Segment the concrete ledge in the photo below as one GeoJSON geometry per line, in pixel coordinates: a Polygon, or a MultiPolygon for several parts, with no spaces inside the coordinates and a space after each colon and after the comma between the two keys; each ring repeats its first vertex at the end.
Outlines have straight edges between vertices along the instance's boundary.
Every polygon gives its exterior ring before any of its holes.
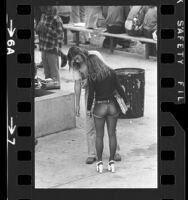
{"type": "Polygon", "coordinates": [[[55,90],[57,91],[53,91],[54,93],[47,95],[35,98],[35,137],[38,137],[69,129],[74,128],[76,127],[75,108],[74,97],[74,93],[67,92],[59,90],[55,90]]]}

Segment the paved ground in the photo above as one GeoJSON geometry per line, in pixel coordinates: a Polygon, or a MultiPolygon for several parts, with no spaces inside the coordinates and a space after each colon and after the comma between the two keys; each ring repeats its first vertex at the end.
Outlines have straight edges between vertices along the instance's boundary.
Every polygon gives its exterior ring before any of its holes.
{"type": "MultiPolygon", "coordinates": [[[[106,168],[109,154],[107,133],[105,136],[104,161],[104,167],[105,169],[103,174],[98,174],[95,168],[95,164],[89,165],[84,164],[87,156],[87,152],[86,137],[84,131],[84,92],[82,92],[81,101],[81,116],[77,120],[77,128],[70,130],[49,135],[44,137],[38,138],[38,143],[35,150],[35,187],[40,188],[157,188],[157,64],[156,59],[145,60],[143,54],[143,50],[141,46],[136,52],[140,55],[131,53],[119,51],[115,51],[114,54],[110,54],[108,50],[99,50],[112,68],[136,67],[145,69],[145,100],[144,117],[135,119],[119,119],[117,129],[118,140],[121,150],[122,161],[116,163],[116,171],[114,174],[107,172],[106,168]]],[[[62,90],[66,90],[73,91],[73,83],[67,66],[61,70],[62,90]]],[[[36,62],[40,62],[40,54],[36,50],[36,62]]],[[[42,76],[44,71],[41,68],[38,73],[42,76]]],[[[65,54],[68,50],[68,46],[64,47],[65,54]]],[[[131,52],[135,52],[134,48],[131,52]]]]}

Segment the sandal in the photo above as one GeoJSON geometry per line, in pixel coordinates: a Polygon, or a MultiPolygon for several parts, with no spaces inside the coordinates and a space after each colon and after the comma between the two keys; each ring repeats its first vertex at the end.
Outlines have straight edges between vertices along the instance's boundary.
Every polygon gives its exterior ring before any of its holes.
{"type": "Polygon", "coordinates": [[[110,171],[114,173],[115,171],[115,164],[114,160],[110,160],[112,161],[109,161],[108,166],[108,171],[110,171]]]}
{"type": "Polygon", "coordinates": [[[104,162],[100,161],[96,163],[97,167],[97,172],[102,173],[103,171],[103,163],[104,162]]]}

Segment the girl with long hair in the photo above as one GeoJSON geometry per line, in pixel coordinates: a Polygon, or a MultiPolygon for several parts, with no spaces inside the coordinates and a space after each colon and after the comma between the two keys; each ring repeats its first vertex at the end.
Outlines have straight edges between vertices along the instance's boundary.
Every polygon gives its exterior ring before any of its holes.
{"type": "Polygon", "coordinates": [[[96,130],[96,142],[97,160],[98,158],[97,167],[97,171],[102,173],[103,169],[102,155],[103,151],[103,146],[104,128],[106,122],[107,127],[109,139],[110,157],[109,156],[108,170],[114,172],[115,172],[115,165],[114,158],[116,151],[117,145],[116,132],[117,118],[118,120],[119,110],[115,102],[114,93],[117,90],[120,95],[123,99],[126,104],[127,102],[126,97],[117,77],[115,71],[105,64],[98,56],[94,55],[88,55],[88,56],[78,60],[75,58],[73,61],[73,65],[74,69],[78,71],[83,76],[88,78],[89,92],[87,106],[87,115],[90,116],[93,114],[96,130]],[[93,113],[91,112],[92,107],[94,98],[95,98],[95,103],[93,113]]]}
{"type": "MultiPolygon", "coordinates": [[[[84,88],[85,94],[85,110],[87,110],[88,95],[89,91],[88,80],[88,74],[84,75],[79,73],[78,69],[77,65],[78,66],[82,63],[87,64],[87,57],[90,55],[96,55],[99,59],[103,61],[103,63],[106,63],[103,57],[100,53],[101,52],[90,50],[88,51],[83,48],[81,48],[77,46],[72,46],[69,50],[67,56],[68,63],[69,67],[69,69],[72,73],[74,81],[75,101],[75,113],[78,118],[80,115],[80,105],[81,89],[84,88]]],[[[85,133],[87,137],[88,156],[86,160],[86,164],[91,164],[95,162],[97,157],[96,152],[96,144],[95,146],[96,140],[96,130],[93,117],[86,115],[85,122],[85,133]]],[[[115,156],[114,160],[117,161],[121,161],[120,148],[120,147],[117,141],[117,147],[115,156]]],[[[89,65],[90,69],[91,72],[91,67],[97,67],[94,65],[89,65]]]]}

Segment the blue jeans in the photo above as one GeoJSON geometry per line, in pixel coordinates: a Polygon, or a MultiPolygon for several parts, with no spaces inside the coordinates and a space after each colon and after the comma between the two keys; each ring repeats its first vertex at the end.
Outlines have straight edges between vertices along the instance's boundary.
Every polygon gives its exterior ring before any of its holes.
{"type": "Polygon", "coordinates": [[[96,148],[98,161],[102,161],[103,146],[104,146],[103,142],[104,134],[104,130],[105,122],[107,125],[108,134],[109,138],[109,142],[110,154],[109,161],[112,160],[114,160],[114,157],[116,152],[117,146],[116,129],[117,121],[119,113],[118,109],[113,101],[112,101],[108,103],[98,103],[96,102],[93,113],[96,131],[96,148]]]}

